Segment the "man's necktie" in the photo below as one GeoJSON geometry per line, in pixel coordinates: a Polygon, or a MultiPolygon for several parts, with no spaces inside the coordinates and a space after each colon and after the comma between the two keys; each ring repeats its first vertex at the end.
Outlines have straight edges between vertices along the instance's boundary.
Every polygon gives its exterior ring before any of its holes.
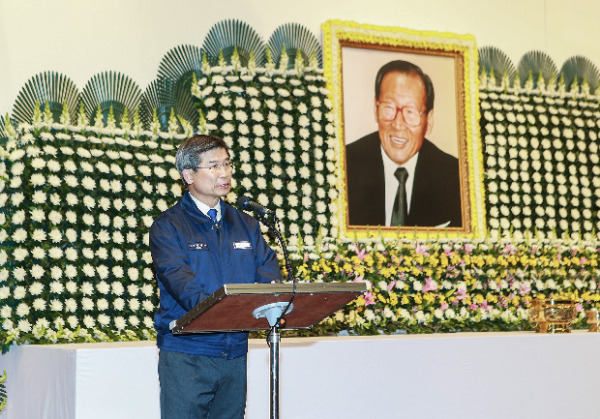
{"type": "Polygon", "coordinates": [[[207,213],[209,217],[210,217],[214,224],[215,223],[217,222],[217,210],[213,208],[211,208],[207,213]]]}
{"type": "Polygon", "coordinates": [[[399,180],[399,184],[394,204],[391,221],[391,226],[401,226],[405,225],[405,222],[407,211],[406,181],[408,177],[408,173],[406,169],[401,167],[395,171],[394,175],[399,180]]]}

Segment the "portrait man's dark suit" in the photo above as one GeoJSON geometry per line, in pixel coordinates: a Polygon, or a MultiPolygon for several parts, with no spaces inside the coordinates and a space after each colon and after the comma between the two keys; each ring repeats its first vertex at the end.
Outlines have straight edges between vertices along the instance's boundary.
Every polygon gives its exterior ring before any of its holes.
{"type": "MultiPolygon", "coordinates": [[[[425,138],[420,149],[414,175],[414,180],[410,206],[405,226],[439,226],[460,227],[462,223],[460,192],[459,165],[457,159],[441,150],[425,138]]],[[[378,132],[374,132],[346,146],[349,225],[386,225],[385,212],[385,192],[384,171],[381,147],[378,132]]]]}

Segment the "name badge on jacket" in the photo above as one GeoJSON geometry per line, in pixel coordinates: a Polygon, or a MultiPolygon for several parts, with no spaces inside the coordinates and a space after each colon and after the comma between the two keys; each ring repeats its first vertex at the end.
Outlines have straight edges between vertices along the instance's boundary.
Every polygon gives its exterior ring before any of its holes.
{"type": "Polygon", "coordinates": [[[236,250],[252,249],[251,243],[247,241],[240,241],[238,242],[233,242],[233,248],[236,250]]]}
{"type": "Polygon", "coordinates": [[[188,245],[189,249],[193,251],[196,250],[208,250],[208,244],[206,243],[198,242],[196,243],[189,243],[188,245]]]}

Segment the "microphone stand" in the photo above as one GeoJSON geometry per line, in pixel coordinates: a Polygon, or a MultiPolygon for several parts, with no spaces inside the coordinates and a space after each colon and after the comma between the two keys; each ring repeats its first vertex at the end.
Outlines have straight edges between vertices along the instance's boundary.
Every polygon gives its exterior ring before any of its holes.
{"type": "Polygon", "coordinates": [[[291,298],[283,310],[281,304],[285,305],[285,303],[277,303],[257,309],[257,311],[262,310],[261,316],[266,312],[271,312],[264,315],[268,320],[271,327],[267,339],[267,343],[270,349],[270,365],[271,415],[271,419],[279,419],[279,350],[281,337],[280,332],[280,328],[286,325],[285,315],[293,310],[293,302],[296,292],[296,287],[297,281],[293,274],[291,262],[285,242],[277,226],[278,220],[274,213],[271,213],[271,221],[264,212],[259,212],[259,220],[273,232],[280,244],[283,252],[288,281],[292,281],[293,285],[291,298]]]}

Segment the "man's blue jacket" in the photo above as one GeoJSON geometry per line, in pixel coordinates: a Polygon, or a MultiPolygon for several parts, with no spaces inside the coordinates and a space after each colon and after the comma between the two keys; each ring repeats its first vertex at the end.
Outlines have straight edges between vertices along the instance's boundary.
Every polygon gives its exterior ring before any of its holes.
{"type": "Polygon", "coordinates": [[[160,292],[160,306],[155,316],[155,327],[157,331],[157,346],[162,349],[221,358],[232,359],[247,354],[247,333],[218,333],[183,335],[173,335],[169,329],[169,323],[185,314],[202,300],[227,283],[268,283],[281,280],[281,273],[275,252],[268,246],[261,233],[259,223],[250,216],[221,201],[222,217],[219,223],[215,224],[197,208],[187,191],[178,203],[157,217],[150,229],[149,244],[160,292]]]}

